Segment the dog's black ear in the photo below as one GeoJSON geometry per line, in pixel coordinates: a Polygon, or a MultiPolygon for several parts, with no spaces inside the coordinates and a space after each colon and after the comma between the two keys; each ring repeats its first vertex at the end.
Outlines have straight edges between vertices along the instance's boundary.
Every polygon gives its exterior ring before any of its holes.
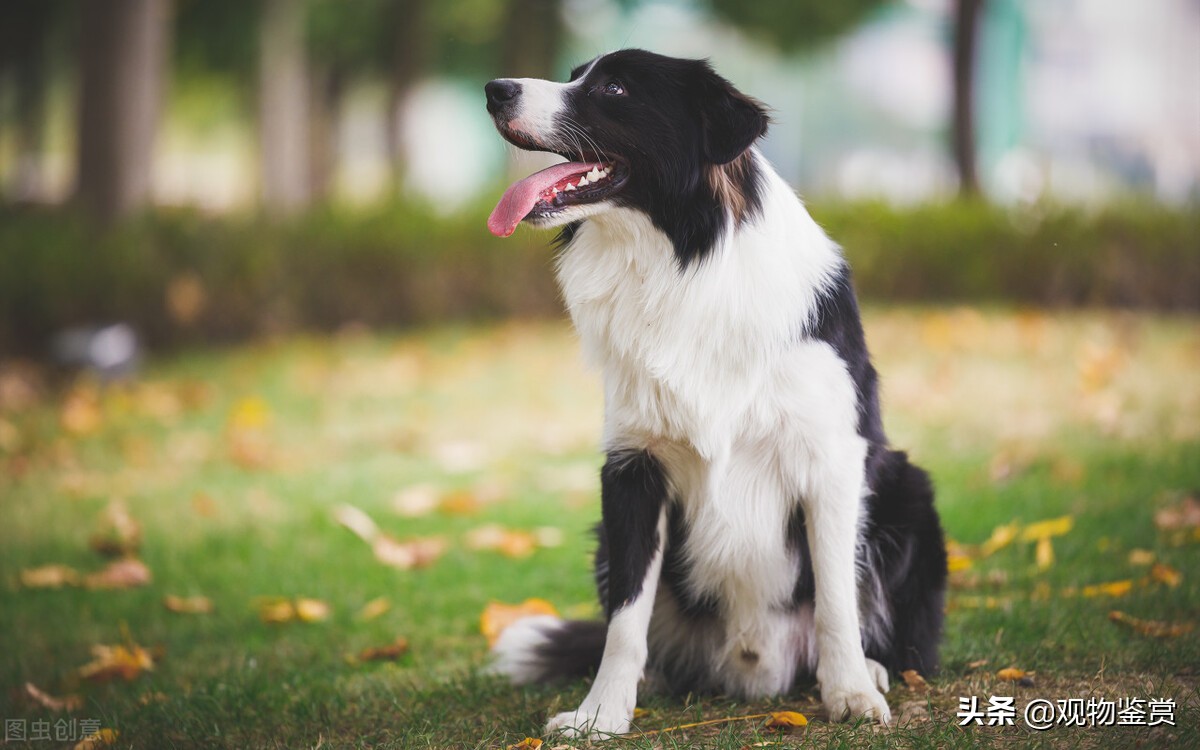
{"type": "Polygon", "coordinates": [[[699,61],[695,71],[697,100],[699,104],[703,156],[707,161],[717,164],[725,164],[737,158],[768,130],[769,117],[763,105],[739,91],[728,81],[716,73],[707,62],[699,61]]]}

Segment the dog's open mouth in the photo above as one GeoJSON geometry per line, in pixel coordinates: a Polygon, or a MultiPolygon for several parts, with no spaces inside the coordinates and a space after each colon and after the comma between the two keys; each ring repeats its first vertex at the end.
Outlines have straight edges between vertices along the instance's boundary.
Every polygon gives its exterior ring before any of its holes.
{"type": "Polygon", "coordinates": [[[551,216],[569,207],[603,200],[622,188],[628,176],[628,168],[620,161],[598,159],[579,154],[561,154],[570,161],[544,169],[512,184],[505,192],[488,219],[488,228],[495,236],[504,237],[510,236],[521,221],[551,216]]]}

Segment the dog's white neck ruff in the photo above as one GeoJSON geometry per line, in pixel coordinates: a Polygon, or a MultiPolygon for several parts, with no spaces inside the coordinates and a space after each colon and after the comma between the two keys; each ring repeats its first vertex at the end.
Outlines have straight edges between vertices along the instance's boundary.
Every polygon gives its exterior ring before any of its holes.
{"type": "Polygon", "coordinates": [[[822,290],[826,288],[842,263],[840,251],[811,218],[792,191],[756,150],[753,154],[762,173],[762,210],[738,227],[733,220],[707,258],[681,270],[670,240],[639,210],[614,208],[589,218],[580,227],[559,261],[558,279],[588,360],[603,370],[606,392],[606,449],[641,448],[662,441],[687,443],[709,461],[728,453],[730,440],[748,430],[769,429],[772,415],[753,411],[766,405],[763,395],[782,355],[803,338],[822,290]]]}

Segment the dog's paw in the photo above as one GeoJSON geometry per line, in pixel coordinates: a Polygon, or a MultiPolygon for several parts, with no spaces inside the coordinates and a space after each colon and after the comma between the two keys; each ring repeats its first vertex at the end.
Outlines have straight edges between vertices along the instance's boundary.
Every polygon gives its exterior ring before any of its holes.
{"type": "Polygon", "coordinates": [[[546,728],[547,735],[559,734],[569,738],[592,739],[605,739],[628,732],[630,725],[630,717],[614,713],[598,712],[587,712],[582,706],[579,710],[560,713],[550,719],[546,728]]]}
{"type": "Polygon", "coordinates": [[[889,678],[887,669],[877,661],[867,658],[866,660],[867,670],[872,680],[880,692],[886,694],[889,689],[889,678]]]}
{"type": "Polygon", "coordinates": [[[821,689],[822,702],[830,721],[845,721],[866,718],[875,720],[882,724],[891,724],[891,714],[884,695],[878,690],[876,685],[866,684],[860,687],[846,688],[821,689]]]}

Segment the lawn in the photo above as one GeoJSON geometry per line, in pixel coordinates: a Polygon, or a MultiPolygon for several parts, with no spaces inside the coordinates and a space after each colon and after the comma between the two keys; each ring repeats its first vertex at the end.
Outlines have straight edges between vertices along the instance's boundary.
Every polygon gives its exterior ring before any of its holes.
{"type": "MultiPolygon", "coordinates": [[[[478,673],[488,651],[480,620],[487,604],[541,597],[570,617],[596,616],[589,575],[590,527],[597,518],[601,392],[564,323],[515,323],[385,335],[353,330],[329,338],[295,338],[225,350],[190,351],[149,362],[137,383],[103,388],[87,380],[56,381],[17,363],[0,364],[0,712],[11,746],[69,747],[90,729],[112,729],[119,747],[283,747],[502,748],[539,733],[545,718],[581,699],[587,685],[514,689],[478,673]],[[122,646],[109,663],[94,663],[96,645],[122,646]],[[363,650],[393,645],[399,636],[409,647],[373,655],[363,650]],[[115,556],[142,561],[109,568],[115,556]]],[[[1200,320],[1103,312],[1056,314],[992,310],[891,308],[867,311],[868,334],[881,372],[889,434],[934,476],[955,566],[940,673],[922,686],[893,685],[888,701],[902,722],[894,728],[826,724],[811,685],[785,698],[750,704],[700,696],[642,696],[637,734],[609,747],[910,746],[1186,747],[1200,742],[1200,639],[1186,630],[1200,620],[1200,507],[1200,320]],[[1171,708],[1174,724],[1031,729],[1022,708],[1036,699],[1143,699],[1171,708]],[[960,699],[1015,696],[1015,726],[959,726],[960,699]],[[779,735],[748,715],[795,710],[813,719],[806,729],[779,735]],[[1029,673],[1014,683],[998,676],[1009,667],[1029,673]]]]}

